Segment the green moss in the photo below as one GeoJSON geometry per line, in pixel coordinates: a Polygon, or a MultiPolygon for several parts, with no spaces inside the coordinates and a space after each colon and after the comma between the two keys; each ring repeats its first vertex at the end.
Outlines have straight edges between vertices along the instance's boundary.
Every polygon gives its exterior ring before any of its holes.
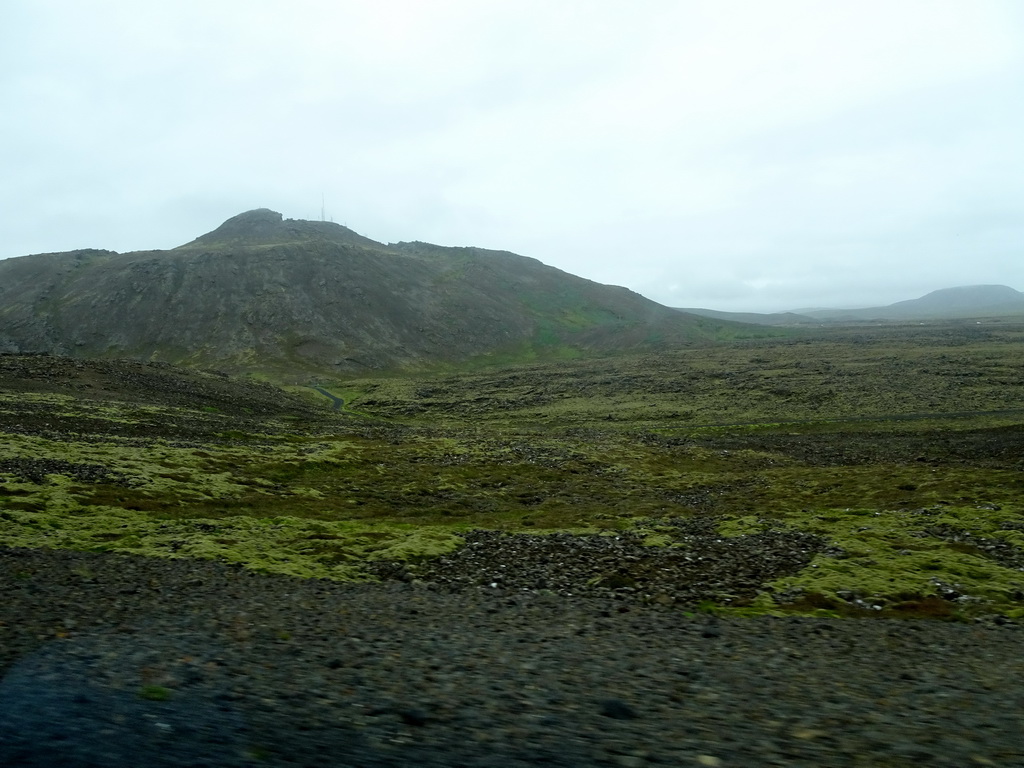
{"type": "Polygon", "coordinates": [[[462,540],[449,530],[394,524],[361,524],[350,522],[319,522],[287,517],[255,519],[240,516],[227,519],[154,520],[144,513],[114,508],[93,508],[70,516],[59,512],[7,512],[0,520],[0,537],[6,545],[126,552],[157,557],[189,557],[238,563],[263,572],[283,573],[295,576],[356,580],[366,579],[360,564],[372,560],[415,560],[441,555],[458,547],[462,540]]]}
{"type": "Polygon", "coordinates": [[[139,697],[151,701],[167,701],[171,696],[171,691],[165,687],[157,685],[146,685],[141,688],[138,693],[139,697]]]}
{"type": "MultiPolygon", "coordinates": [[[[772,582],[753,606],[757,608],[778,608],[770,594],[801,592],[822,595],[844,602],[837,597],[838,593],[854,594],[866,603],[889,607],[913,599],[939,596],[948,588],[983,602],[983,606],[963,605],[981,610],[1014,610],[1024,587],[1024,573],[1014,568],[1002,566],[983,556],[963,551],[955,545],[925,534],[929,526],[944,523],[979,534],[1006,533],[996,529],[999,518],[990,518],[977,508],[944,507],[930,510],[882,510],[858,508],[807,511],[800,518],[790,517],[788,523],[794,528],[811,531],[823,536],[841,552],[817,555],[800,573],[772,582]]],[[[719,529],[725,536],[755,532],[761,522],[751,515],[725,521],[719,529]]]]}

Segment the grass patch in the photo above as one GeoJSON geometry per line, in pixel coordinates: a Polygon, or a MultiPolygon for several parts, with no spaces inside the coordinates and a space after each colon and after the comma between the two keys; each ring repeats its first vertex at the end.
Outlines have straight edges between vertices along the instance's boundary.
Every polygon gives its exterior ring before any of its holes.
{"type": "Polygon", "coordinates": [[[171,697],[171,691],[167,687],[156,685],[146,685],[139,689],[138,697],[150,701],[160,702],[169,700],[171,697]]]}

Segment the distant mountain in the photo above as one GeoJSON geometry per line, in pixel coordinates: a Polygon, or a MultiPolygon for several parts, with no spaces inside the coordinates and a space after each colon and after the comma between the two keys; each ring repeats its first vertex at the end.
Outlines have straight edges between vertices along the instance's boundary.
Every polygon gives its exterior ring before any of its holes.
{"type": "Polygon", "coordinates": [[[955,319],[1024,315],[1024,294],[1006,285],[979,285],[957,287],[937,290],[916,299],[908,300],[881,307],[836,310],[828,309],[800,310],[801,314],[818,321],[844,322],[848,321],[955,319]]]}
{"type": "Polygon", "coordinates": [[[233,217],[215,230],[173,250],[124,253],[90,250],[29,256],[0,261],[0,351],[45,352],[87,357],[122,357],[214,366],[230,370],[265,370],[280,376],[312,370],[351,372],[490,357],[526,358],[614,350],[667,342],[682,343],[715,337],[726,324],[671,310],[626,289],[595,283],[512,253],[472,248],[449,248],[419,242],[382,245],[335,223],[286,220],[278,213],[261,208],[233,217]]]}
{"type": "Polygon", "coordinates": [[[817,323],[818,321],[811,317],[793,312],[767,313],[739,312],[731,312],[700,308],[679,308],[678,311],[718,320],[768,326],[778,326],[797,325],[809,323],[817,323]]]}

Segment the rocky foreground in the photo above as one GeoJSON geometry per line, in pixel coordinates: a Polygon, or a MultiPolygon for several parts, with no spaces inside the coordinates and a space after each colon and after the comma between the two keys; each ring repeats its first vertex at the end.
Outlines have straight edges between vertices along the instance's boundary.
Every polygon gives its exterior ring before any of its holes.
{"type": "Polygon", "coordinates": [[[0,549],[0,766],[657,766],[1024,766],[1024,662],[1020,627],[921,621],[785,619],[728,620],[616,599],[582,598],[508,587],[463,588],[416,583],[353,585],[261,575],[218,563],[51,551],[0,549]]]}

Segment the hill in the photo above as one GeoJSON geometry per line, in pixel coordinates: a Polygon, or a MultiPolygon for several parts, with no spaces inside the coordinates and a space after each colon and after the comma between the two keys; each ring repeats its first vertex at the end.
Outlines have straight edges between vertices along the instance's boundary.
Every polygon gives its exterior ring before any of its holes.
{"type": "Polygon", "coordinates": [[[277,212],[261,209],[238,215],[211,232],[173,250],[124,253],[90,250],[19,257],[0,262],[0,351],[49,353],[87,357],[122,357],[214,366],[230,370],[363,372],[482,358],[532,359],[636,348],[667,342],[688,343],[729,332],[722,323],[674,311],[621,287],[602,285],[512,253],[474,248],[444,247],[422,243],[381,244],[334,223],[286,220],[277,212]]]}
{"type": "Polygon", "coordinates": [[[857,309],[819,309],[797,310],[801,314],[819,321],[916,320],[974,318],[1024,315],[1024,294],[1006,285],[975,285],[936,290],[919,298],[895,303],[888,306],[857,309]]]}
{"type": "Polygon", "coordinates": [[[719,320],[758,325],[776,326],[799,325],[809,323],[817,323],[818,321],[811,317],[793,312],[762,313],[748,312],[733,312],[701,308],[679,308],[678,311],[709,318],[719,320]]]}

